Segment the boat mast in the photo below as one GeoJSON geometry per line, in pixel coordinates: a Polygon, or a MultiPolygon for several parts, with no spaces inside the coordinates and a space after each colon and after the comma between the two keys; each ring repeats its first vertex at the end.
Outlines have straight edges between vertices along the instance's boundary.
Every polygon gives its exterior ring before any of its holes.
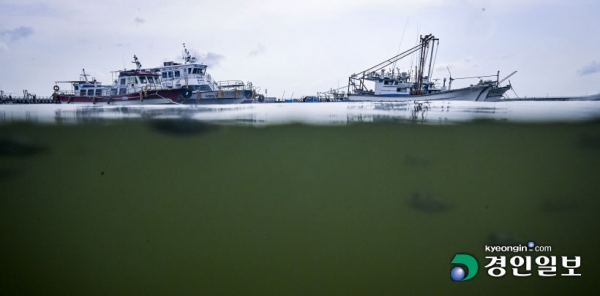
{"type": "Polygon", "coordinates": [[[185,64],[191,63],[195,63],[197,59],[196,57],[192,57],[190,53],[185,46],[185,43],[183,43],[184,52],[183,57],[185,64]]]}
{"type": "Polygon", "coordinates": [[[134,55],[134,60],[135,61],[131,62],[136,64],[136,69],[139,70],[141,69],[142,65],[139,61],[136,55],[134,55]]]}
{"type": "Polygon", "coordinates": [[[422,89],[423,85],[423,74],[424,70],[425,62],[428,46],[430,41],[439,40],[433,37],[433,35],[429,34],[424,37],[421,37],[420,52],[420,60],[418,65],[418,69],[416,87],[416,93],[414,93],[418,95],[423,93],[422,89]]]}
{"type": "Polygon", "coordinates": [[[431,76],[432,62],[433,60],[435,44],[435,39],[434,42],[432,42],[431,52],[430,57],[430,61],[428,69],[428,80],[430,83],[431,79],[432,81],[431,76]]]}
{"type": "Polygon", "coordinates": [[[87,78],[88,75],[85,73],[85,69],[82,69],[83,74],[82,75],[84,78],[85,83],[88,83],[89,82],[87,78]]]}

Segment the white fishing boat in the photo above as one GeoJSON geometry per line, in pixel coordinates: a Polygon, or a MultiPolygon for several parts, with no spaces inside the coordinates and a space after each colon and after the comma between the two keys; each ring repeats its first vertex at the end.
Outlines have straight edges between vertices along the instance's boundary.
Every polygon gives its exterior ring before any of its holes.
{"type": "Polygon", "coordinates": [[[183,94],[177,98],[176,102],[186,104],[222,104],[251,103],[257,96],[256,91],[251,82],[245,83],[239,80],[217,81],[207,72],[208,66],[198,62],[197,58],[192,56],[183,43],[184,48],[183,59],[184,63],[177,63],[172,61],[164,62],[161,67],[152,68],[151,71],[160,72],[161,82],[162,86],[168,88],[181,88],[190,89],[192,92],[183,94]]]}
{"type": "MultiPolygon", "coordinates": [[[[452,80],[459,79],[450,77],[448,88],[446,88],[446,79],[443,80],[443,84],[440,88],[434,79],[430,79],[433,66],[434,49],[439,40],[430,34],[420,38],[420,44],[406,51],[372,67],[349,77],[348,90],[348,101],[365,101],[388,102],[422,100],[448,100],[471,101],[487,101],[491,90],[494,98],[504,93],[507,89],[498,87],[498,81],[486,80],[463,88],[451,89],[452,80]],[[417,65],[412,73],[402,72],[398,69],[385,69],[398,61],[415,53],[419,54],[417,65]],[[366,80],[375,84],[373,89],[366,88],[366,80]],[[426,69],[428,75],[424,75],[426,69]]],[[[479,78],[494,76],[480,76],[479,78]]]]}

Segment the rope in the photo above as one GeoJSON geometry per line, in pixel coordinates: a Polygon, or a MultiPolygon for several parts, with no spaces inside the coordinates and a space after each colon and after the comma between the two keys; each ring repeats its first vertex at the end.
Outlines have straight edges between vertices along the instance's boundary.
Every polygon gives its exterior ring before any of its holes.
{"type": "MultiPolygon", "coordinates": [[[[512,86],[511,84],[511,89],[517,98],[520,99],[520,98],[516,93],[513,87],[512,86]]],[[[510,81],[509,82],[510,84],[510,81]]]]}
{"type": "MultiPolygon", "coordinates": [[[[400,54],[400,51],[403,40],[403,36],[404,37],[408,22],[410,18],[410,13],[408,17],[407,16],[407,21],[406,21],[404,29],[402,35],[400,43],[398,48],[397,55],[400,54]]],[[[394,63],[394,64],[392,68],[395,68],[396,66],[397,61],[395,62],[394,63]]]]}
{"type": "Polygon", "coordinates": [[[431,67],[432,71],[431,69],[431,77],[429,77],[430,81],[432,81],[433,73],[435,68],[435,64],[437,59],[437,55],[439,48],[439,40],[438,42],[437,41],[438,45],[436,48],[436,52],[434,58],[433,65],[431,67]]]}
{"type": "Polygon", "coordinates": [[[489,77],[496,77],[496,75],[488,75],[486,76],[482,76],[470,77],[454,78],[453,79],[453,80],[464,79],[482,78],[489,77]]]}

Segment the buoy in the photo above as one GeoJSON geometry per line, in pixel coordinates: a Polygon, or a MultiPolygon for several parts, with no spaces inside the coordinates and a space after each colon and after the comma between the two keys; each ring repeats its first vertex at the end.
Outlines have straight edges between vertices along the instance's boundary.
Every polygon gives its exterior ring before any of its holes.
{"type": "Polygon", "coordinates": [[[183,86],[182,91],[181,95],[186,99],[189,99],[192,95],[192,90],[190,88],[184,87],[183,86]]]}

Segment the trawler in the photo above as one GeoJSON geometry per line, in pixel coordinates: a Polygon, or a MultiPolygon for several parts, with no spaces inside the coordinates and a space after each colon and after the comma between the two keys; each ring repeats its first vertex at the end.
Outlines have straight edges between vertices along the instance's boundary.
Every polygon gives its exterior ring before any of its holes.
{"type": "Polygon", "coordinates": [[[439,40],[430,34],[420,37],[420,44],[408,50],[382,62],[366,70],[354,74],[349,77],[348,90],[348,101],[367,101],[388,102],[422,100],[449,100],[472,101],[486,101],[489,97],[495,99],[501,96],[508,88],[500,88],[498,81],[481,80],[476,84],[464,88],[452,89],[451,84],[454,79],[450,77],[448,88],[445,87],[446,79],[444,78],[442,87],[438,87],[434,80],[430,78],[433,65],[434,49],[437,41],[439,46],[439,40]],[[418,53],[418,61],[414,73],[401,72],[394,69],[385,69],[389,66],[414,53],[418,53]],[[368,89],[365,84],[366,80],[374,83],[374,89],[368,89]],[[427,68],[427,75],[423,74],[427,68]],[[429,57],[428,66],[426,63],[429,57]]]}
{"type": "Polygon", "coordinates": [[[192,90],[188,93],[182,93],[176,100],[177,103],[188,104],[224,104],[251,103],[257,96],[256,91],[251,82],[245,83],[239,80],[217,81],[207,72],[208,66],[198,62],[197,58],[192,56],[186,48],[184,42],[183,63],[177,63],[172,61],[164,62],[162,66],[150,69],[151,72],[159,72],[161,76],[161,85],[166,88],[179,88],[183,87],[192,90]]]}

